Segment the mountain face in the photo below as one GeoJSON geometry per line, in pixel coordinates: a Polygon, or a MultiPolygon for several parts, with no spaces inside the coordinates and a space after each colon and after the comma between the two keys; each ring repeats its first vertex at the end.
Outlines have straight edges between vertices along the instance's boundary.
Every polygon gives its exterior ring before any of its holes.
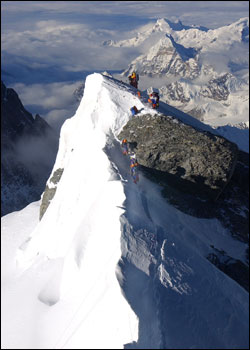
{"type": "MultiPolygon", "coordinates": [[[[41,208],[41,219],[31,236],[20,247],[18,254],[18,265],[30,279],[39,275],[39,286],[31,299],[32,303],[38,299],[46,308],[39,307],[44,342],[43,346],[48,348],[57,342],[58,347],[76,348],[81,347],[137,349],[142,348],[244,348],[248,347],[248,305],[247,278],[248,274],[247,251],[247,234],[241,239],[233,236],[227,220],[229,210],[233,210],[240,226],[240,217],[246,225],[248,211],[246,202],[242,202],[236,185],[241,181],[238,177],[247,166],[240,153],[237,158],[242,168],[227,166],[232,173],[226,188],[233,181],[234,196],[224,189],[218,198],[228,205],[227,214],[220,206],[222,202],[213,201],[214,211],[208,212],[208,199],[199,197],[196,193],[186,195],[181,188],[177,190],[169,183],[166,195],[157,175],[150,180],[139,167],[139,184],[133,184],[129,169],[129,158],[122,154],[119,136],[136,119],[130,115],[130,108],[135,104],[139,111],[137,124],[130,128],[128,134],[132,139],[132,133],[138,131],[138,138],[133,139],[136,151],[146,143],[145,154],[149,147],[153,158],[157,151],[153,140],[150,145],[150,128],[145,119],[152,123],[158,118],[170,120],[173,130],[172,141],[178,128],[192,127],[202,132],[200,138],[201,144],[206,138],[206,133],[211,132],[211,149],[218,146],[216,142],[218,134],[213,128],[161,102],[158,112],[153,111],[128,85],[106,76],[94,73],[86,78],[84,94],[75,116],[66,120],[61,130],[58,154],[44,193],[41,208]],[[67,309],[63,325],[56,323],[55,336],[49,334],[51,322],[61,317],[63,308],[67,309]],[[216,207],[226,219],[216,217],[216,207]],[[43,271],[50,271],[49,276],[41,278],[43,271]],[[63,334],[59,340],[57,334],[63,334]]],[[[188,145],[188,132],[179,137],[179,143],[184,143],[189,150],[199,144],[195,136],[192,145],[188,145]]],[[[162,138],[156,147],[161,145],[159,159],[163,156],[163,144],[170,146],[169,141],[162,138]]],[[[167,127],[159,121],[163,136],[167,127]]],[[[142,161],[148,155],[138,154],[142,161]]],[[[40,334],[41,328],[35,330],[40,334]]]]}
{"type": "Polygon", "coordinates": [[[199,74],[200,68],[198,63],[197,58],[198,51],[192,48],[186,48],[179,44],[177,44],[171,36],[165,36],[161,39],[152,47],[146,55],[139,56],[136,60],[133,61],[127,70],[122,74],[128,75],[132,73],[135,69],[140,75],[147,75],[152,76],[172,74],[174,76],[179,76],[192,79],[196,78],[199,74]]]}
{"type": "MultiPolygon", "coordinates": [[[[239,215],[239,208],[249,208],[249,202],[248,198],[249,190],[248,178],[249,174],[249,163],[248,154],[238,149],[236,145],[217,135],[208,131],[204,132],[198,128],[186,124],[170,116],[154,114],[135,117],[128,122],[118,136],[120,140],[126,137],[130,149],[135,152],[142,172],[152,181],[161,185],[163,196],[182,211],[193,216],[208,218],[216,217],[230,232],[234,238],[248,243],[248,232],[249,218],[247,209],[244,216],[239,215]]],[[[240,260],[234,259],[221,251],[215,250],[206,257],[214,264],[248,290],[249,286],[247,265],[243,264],[240,260]]],[[[248,251],[246,257],[249,261],[248,251]]]]}
{"type": "Polygon", "coordinates": [[[160,19],[149,28],[144,29],[132,38],[118,42],[110,42],[108,46],[123,47],[139,47],[144,53],[135,58],[121,75],[126,78],[134,69],[140,76],[139,88],[143,90],[148,88],[151,80],[151,86],[159,88],[161,100],[176,107],[189,114],[215,126],[229,124],[237,112],[244,122],[248,122],[249,80],[248,72],[249,62],[248,44],[249,40],[249,18],[243,18],[233,24],[212,30],[206,28],[186,26],[179,22],[173,23],[166,19],[160,19]]]}
{"type": "Polygon", "coordinates": [[[13,89],[7,88],[2,81],[1,86],[1,106],[2,110],[1,119],[1,145],[2,149],[1,166],[1,188],[2,192],[1,203],[1,215],[5,215],[10,212],[21,209],[31,202],[39,199],[43,191],[48,174],[50,173],[57,150],[57,138],[55,134],[48,124],[37,114],[34,118],[24,107],[17,94],[13,89]]]}

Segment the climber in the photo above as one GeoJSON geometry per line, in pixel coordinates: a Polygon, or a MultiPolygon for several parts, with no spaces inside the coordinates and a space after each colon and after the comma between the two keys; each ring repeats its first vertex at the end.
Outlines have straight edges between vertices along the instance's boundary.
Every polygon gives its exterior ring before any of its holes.
{"type": "Polygon", "coordinates": [[[127,78],[129,78],[129,82],[131,86],[135,87],[137,89],[138,87],[139,75],[134,72],[127,78]]]}
{"type": "Polygon", "coordinates": [[[130,167],[131,169],[138,166],[138,162],[137,161],[136,156],[132,151],[130,154],[130,167]]]}
{"type": "Polygon", "coordinates": [[[138,169],[138,165],[139,165],[136,158],[135,154],[132,152],[131,152],[129,157],[130,159],[130,173],[133,179],[133,182],[136,183],[139,181],[138,169]]]}
{"type": "Polygon", "coordinates": [[[155,109],[159,107],[159,93],[157,92],[152,92],[149,96],[148,102],[152,104],[152,108],[155,109]]]}
{"type": "Polygon", "coordinates": [[[122,142],[122,146],[121,144],[122,150],[123,155],[127,155],[128,153],[128,146],[127,139],[123,139],[122,142]]]}
{"type": "Polygon", "coordinates": [[[137,166],[135,166],[131,168],[131,175],[133,179],[133,181],[135,184],[139,181],[139,177],[137,169],[137,166]]]}
{"type": "Polygon", "coordinates": [[[158,92],[154,92],[153,95],[155,97],[156,101],[156,108],[160,107],[159,106],[159,93],[158,92]]]}

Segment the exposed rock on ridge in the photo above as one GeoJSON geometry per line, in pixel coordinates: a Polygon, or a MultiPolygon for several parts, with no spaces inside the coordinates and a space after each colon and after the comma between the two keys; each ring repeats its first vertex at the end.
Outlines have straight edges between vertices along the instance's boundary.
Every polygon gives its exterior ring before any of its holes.
{"type": "Polygon", "coordinates": [[[119,135],[119,139],[126,138],[131,143],[137,156],[138,161],[142,168],[152,176],[156,176],[169,184],[177,186],[181,191],[197,195],[204,198],[217,199],[229,181],[234,170],[237,160],[238,149],[236,145],[219,136],[214,135],[208,132],[202,132],[188,125],[183,124],[173,118],[155,114],[154,116],[150,115],[140,115],[130,120],[124,127],[122,131],[119,135]]]}
{"type": "Polygon", "coordinates": [[[248,266],[249,258],[248,242],[249,238],[249,155],[242,151],[238,150],[236,145],[223,138],[207,132],[202,132],[169,117],[157,115],[139,115],[128,122],[119,135],[119,139],[126,138],[130,143],[130,148],[135,151],[142,171],[162,187],[162,193],[172,205],[189,215],[202,218],[217,218],[230,232],[233,238],[246,243],[245,259],[244,263],[226,254],[211,246],[211,253],[207,255],[208,260],[247,290],[249,290],[249,270],[248,266]]]}
{"type": "Polygon", "coordinates": [[[56,192],[57,186],[57,185],[59,182],[63,173],[64,169],[60,168],[55,171],[54,172],[52,176],[46,185],[46,187],[42,197],[42,200],[40,208],[40,215],[39,220],[41,220],[47,209],[56,192]],[[48,183],[49,183],[53,184],[49,187],[48,183]]]}

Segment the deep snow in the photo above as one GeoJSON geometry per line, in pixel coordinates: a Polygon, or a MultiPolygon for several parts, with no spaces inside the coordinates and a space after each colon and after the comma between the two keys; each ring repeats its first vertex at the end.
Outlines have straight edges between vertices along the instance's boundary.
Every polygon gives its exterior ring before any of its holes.
{"type": "MultiPolygon", "coordinates": [[[[64,123],[61,131],[59,150],[52,173],[59,168],[65,168],[56,192],[42,220],[38,222],[39,202],[33,203],[20,212],[8,214],[2,220],[2,348],[41,348],[100,349],[123,348],[125,344],[139,341],[137,345],[152,348],[248,348],[248,294],[242,287],[218,270],[205,258],[212,244],[235,258],[244,259],[245,245],[233,239],[217,219],[198,219],[182,213],[162,199],[159,188],[141,175],[139,184],[135,185],[131,180],[128,169],[128,160],[122,155],[116,136],[130,118],[130,108],[135,104],[142,114],[153,112],[134,95],[134,90],[123,83],[98,74],[87,76],[83,98],[75,115],[64,123]]],[[[181,113],[178,118],[197,127],[216,132],[211,127],[181,113]]],[[[160,108],[175,118],[178,111],[163,103],[160,108]]]]}

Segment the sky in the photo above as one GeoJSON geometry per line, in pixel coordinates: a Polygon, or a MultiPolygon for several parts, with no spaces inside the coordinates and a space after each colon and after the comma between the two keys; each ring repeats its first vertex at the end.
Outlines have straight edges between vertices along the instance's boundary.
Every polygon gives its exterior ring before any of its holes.
{"type": "Polygon", "coordinates": [[[3,78],[6,85],[15,88],[28,110],[32,113],[39,113],[50,121],[55,121],[73,114],[77,105],[72,93],[89,72],[107,70],[111,72],[124,70],[132,60],[140,53],[137,49],[125,48],[120,49],[102,46],[103,40],[119,40],[132,37],[138,28],[163,17],[173,21],[180,20],[187,25],[202,25],[211,29],[230,24],[248,15],[249,7],[249,1],[105,1],[1,1],[1,22],[2,66],[3,78]],[[68,86],[64,88],[67,81],[68,86]]]}
{"type": "MultiPolygon", "coordinates": [[[[134,185],[129,172],[129,159],[123,155],[117,138],[123,127],[131,117],[129,111],[132,104],[136,104],[144,115],[152,114],[152,109],[136,96],[132,88],[97,74],[87,76],[84,96],[75,115],[63,125],[58,155],[52,173],[59,168],[64,169],[54,197],[42,219],[38,222],[39,202],[32,203],[21,211],[11,213],[2,218],[2,347],[6,349],[121,349],[130,342],[130,348],[171,349],[207,348],[212,349],[247,349],[249,344],[248,334],[249,295],[241,286],[215,267],[205,257],[212,251],[211,244],[236,259],[245,260],[246,244],[235,240],[216,218],[209,219],[187,215],[168,203],[161,195],[161,188],[139,173],[139,184],[134,185]],[[91,164],[87,172],[85,164],[91,164]],[[138,340],[139,344],[132,344],[138,340]]],[[[193,118],[188,118],[189,124],[206,130],[212,129],[193,118]]],[[[177,118],[187,122],[181,114],[177,118]]]]}

